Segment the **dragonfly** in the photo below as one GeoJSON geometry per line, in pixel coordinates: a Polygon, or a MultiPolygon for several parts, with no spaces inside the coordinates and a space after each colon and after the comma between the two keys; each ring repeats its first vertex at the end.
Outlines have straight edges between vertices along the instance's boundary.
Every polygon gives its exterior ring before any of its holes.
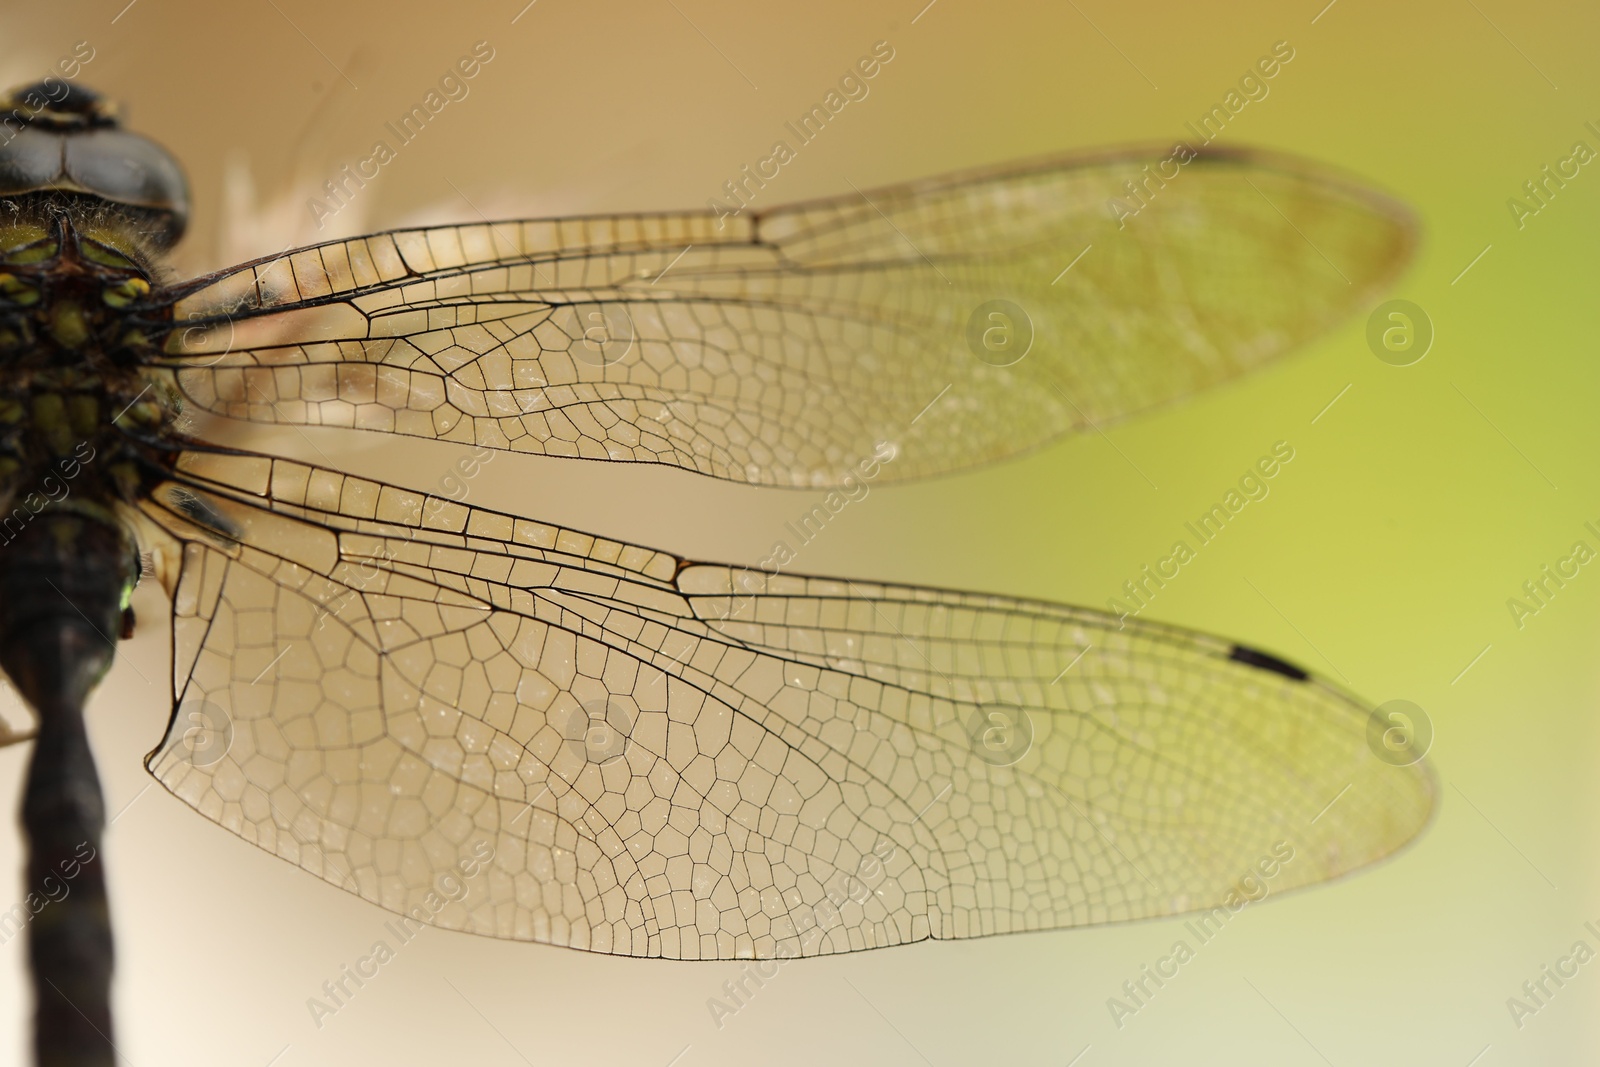
{"type": "Polygon", "coordinates": [[[144,764],[172,796],[236,835],[412,923],[636,958],[782,960],[911,943],[1230,910],[1268,877],[1275,892],[1329,881],[1391,856],[1428,824],[1437,790],[1426,761],[1385,758],[1371,742],[1372,708],[1354,694],[1265,650],[1139,618],[1025,598],[799,574],[781,557],[752,567],[711,563],[241,447],[223,420],[411,435],[481,451],[668,466],[745,484],[843,494],[993,463],[1170,403],[1274,361],[1380,297],[1412,254],[1417,228],[1405,207],[1325,167],[1268,153],[1134,148],[1061,155],[774,208],[516,220],[400,230],[306,247],[184,280],[164,264],[190,213],[182,167],[87,87],[58,80],[14,90],[5,107],[21,121],[0,150],[0,662],[34,717],[5,740],[33,744],[22,808],[38,1063],[112,1064],[112,945],[101,851],[106,819],[83,711],[135,623],[129,594],[144,577],[171,598],[173,717],[144,764]]]}

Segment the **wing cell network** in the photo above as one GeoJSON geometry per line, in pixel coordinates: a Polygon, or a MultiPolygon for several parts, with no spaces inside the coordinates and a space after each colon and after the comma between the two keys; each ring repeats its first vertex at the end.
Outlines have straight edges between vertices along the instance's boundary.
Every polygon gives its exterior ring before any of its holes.
{"type": "Polygon", "coordinates": [[[1273,862],[1272,891],[1324,882],[1386,857],[1422,830],[1434,806],[1435,782],[1424,764],[1396,768],[1367,749],[1368,707],[1321,679],[1290,675],[1215,638],[1082,609],[989,595],[788,575],[701,563],[275,458],[190,453],[145,513],[185,553],[174,596],[176,715],[148,768],[175,795],[241,837],[387,909],[447,928],[633,956],[717,959],[827,954],[916,941],[1095,924],[1233,906],[1273,862]]]}
{"type": "Polygon", "coordinates": [[[1155,183],[1144,166],[1171,153],[1133,150],[1058,159],[906,184],[736,217],[699,213],[515,221],[400,231],[315,246],[224,272],[172,294],[176,323],[164,356],[189,402],[210,412],[254,421],[365,428],[545,455],[666,464],[732,480],[775,485],[833,485],[885,443],[908,446],[885,479],[919,478],[1001,459],[1222,383],[1276,358],[1375,300],[1412,253],[1415,224],[1402,206],[1304,163],[1262,155],[1208,152],[1155,183]],[[917,433],[916,422],[936,406],[939,433],[917,433]]]}

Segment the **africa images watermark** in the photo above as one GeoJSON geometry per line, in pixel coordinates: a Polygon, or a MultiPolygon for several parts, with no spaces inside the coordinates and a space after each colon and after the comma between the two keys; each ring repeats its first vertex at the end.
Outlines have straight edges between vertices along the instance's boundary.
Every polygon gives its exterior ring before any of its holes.
{"type": "Polygon", "coordinates": [[[1265,100],[1271,91],[1269,83],[1296,55],[1294,48],[1284,39],[1273,44],[1270,54],[1260,57],[1238,80],[1236,89],[1231,89],[1197,121],[1186,122],[1186,128],[1197,140],[1196,144],[1185,140],[1176,141],[1170,153],[1153,165],[1144,164],[1141,179],[1124,181],[1127,197],[1110,197],[1107,202],[1107,209],[1119,228],[1125,228],[1128,220],[1144,210],[1167,184],[1181,175],[1183,167],[1198,157],[1200,148],[1211,143],[1252,102],[1265,100]]]}
{"type": "Polygon", "coordinates": [[[69,91],[67,82],[77,77],[83,66],[95,59],[96,51],[88,40],[74,43],[72,54],[61,57],[38,85],[31,88],[10,111],[0,117],[0,145],[9,144],[34,117],[54,104],[65,99],[69,91]]]}
{"type": "Polygon", "coordinates": [[[394,146],[382,137],[375,141],[367,156],[353,164],[343,165],[334,177],[322,183],[326,198],[310,197],[306,205],[318,229],[324,228],[327,220],[349,206],[368,182],[377,178],[382,168],[398,157],[399,150],[410,143],[451,103],[465,100],[471,91],[469,84],[495,56],[495,50],[486,40],[474,43],[470,55],[463,55],[438,78],[438,89],[429,89],[419,103],[415,103],[395,120],[385,123],[385,129],[395,140],[394,146]]]}
{"type": "Polygon", "coordinates": [[[39,481],[37,489],[22,496],[10,513],[0,517],[0,545],[8,544],[18,536],[35,515],[52,506],[61,504],[71,494],[70,484],[82,470],[83,466],[95,459],[95,449],[87,442],[80,442],[72,455],[56,460],[55,473],[47,474],[39,481]]]}
{"type": "Polygon", "coordinates": [[[0,946],[8,943],[52,903],[58,903],[66,898],[70,892],[72,882],[86,866],[94,861],[97,854],[92,845],[85,841],[76,847],[73,857],[58,862],[59,874],[49,874],[40,880],[37,889],[30,889],[25,898],[0,913],[0,946]]]}
{"type": "MultiPolygon", "coordinates": [[[[1587,541],[1579,539],[1572,544],[1566,555],[1557,558],[1553,564],[1542,564],[1538,575],[1522,582],[1521,595],[1508,598],[1505,604],[1518,631],[1524,629],[1528,619],[1539,614],[1569,582],[1578,577],[1583,566],[1597,557],[1596,551],[1587,541]]],[[[1600,529],[1594,520],[1584,523],[1584,529],[1600,540],[1600,529]]]]}
{"type": "Polygon", "coordinates": [[[1264,501],[1272,491],[1269,483],[1295,456],[1295,449],[1286,441],[1277,441],[1273,446],[1271,453],[1260,457],[1221,498],[1195,520],[1184,524],[1186,530],[1194,539],[1194,544],[1182,536],[1175,541],[1166,555],[1152,564],[1144,564],[1139,575],[1123,583],[1122,592],[1128,602],[1114,596],[1107,601],[1107,610],[1122,622],[1141,613],[1167,584],[1178,576],[1182,567],[1197,558],[1199,549],[1215,540],[1229,522],[1237,517],[1251,501],[1264,501]]]}
{"type": "MultiPolygon", "coordinates": [[[[1269,881],[1295,858],[1295,849],[1288,840],[1280,840],[1272,845],[1270,854],[1263,855],[1226,893],[1221,902],[1185,921],[1184,926],[1200,946],[1210,943],[1231,919],[1249,905],[1266,898],[1270,891],[1269,881]]],[[[1149,1005],[1155,994],[1180,973],[1181,967],[1195,958],[1197,949],[1185,939],[1178,939],[1167,953],[1152,964],[1141,964],[1139,976],[1124,981],[1122,989],[1125,999],[1114,996],[1108,998],[1106,1003],[1112,1019],[1119,1031],[1125,1026],[1126,1019],[1137,1014],[1149,1005]]]]}
{"type": "Polygon", "coordinates": [[[722,997],[708,997],[706,1005],[712,1021],[720,1031],[728,1020],[745,1008],[762,988],[779,973],[781,965],[804,954],[804,949],[842,921],[844,908],[851,903],[862,906],[872,895],[873,889],[886,875],[885,865],[897,854],[896,846],[885,838],[879,840],[870,852],[862,856],[852,872],[839,872],[831,879],[823,899],[811,907],[795,913],[795,934],[801,941],[801,951],[791,948],[789,940],[780,942],[773,957],[748,960],[742,964],[739,978],[726,980],[721,987],[722,997]]]}
{"type": "Polygon", "coordinates": [[[849,103],[865,100],[870,91],[869,81],[895,58],[895,50],[886,40],[873,43],[871,54],[862,57],[838,79],[838,89],[831,89],[796,120],[785,122],[785,129],[796,139],[793,147],[784,139],[775,141],[766,157],[759,159],[753,167],[748,163],[741,166],[741,176],[723,183],[723,193],[732,204],[714,198],[708,198],[707,207],[715,213],[718,230],[724,228],[726,218],[740,214],[781,170],[798,156],[798,149],[813,142],[829,123],[837,118],[849,103]]]}
{"type": "MultiPolygon", "coordinates": [[[[1507,998],[1505,1003],[1512,1022],[1518,1030],[1523,1029],[1528,1018],[1534,1016],[1547,1007],[1556,994],[1570,981],[1578,976],[1582,967],[1596,957],[1596,951],[1587,940],[1580,938],[1574,942],[1567,953],[1542,966],[1536,977],[1523,982],[1520,993],[1507,998]]],[[[1590,935],[1600,938],[1600,928],[1593,919],[1584,923],[1584,928],[1590,935]]]]}
{"type": "Polygon", "coordinates": [[[775,540],[771,552],[758,563],[762,578],[750,567],[740,568],[731,579],[731,591],[744,599],[729,612],[730,617],[737,614],[751,598],[764,590],[766,578],[778,576],[798,558],[798,552],[812,541],[850,504],[865,499],[870,491],[870,484],[899,453],[897,446],[889,442],[879,442],[874,452],[845,473],[837,487],[829,490],[821,501],[784,526],[785,532],[793,538],[793,544],[783,539],[775,540]]]}
{"type": "MultiPolygon", "coordinates": [[[[1540,214],[1567,184],[1579,176],[1581,169],[1600,155],[1588,142],[1580,139],[1573,143],[1566,156],[1558,159],[1554,165],[1545,164],[1537,176],[1523,182],[1522,189],[1525,200],[1514,196],[1507,199],[1506,206],[1518,230],[1524,229],[1528,219],[1540,214]]],[[[1585,123],[1585,129],[1600,139],[1600,127],[1592,120],[1585,123]]]]}
{"type": "Polygon", "coordinates": [[[474,845],[472,854],[458,861],[454,867],[437,875],[430,892],[404,915],[384,923],[384,930],[395,940],[393,946],[384,937],[374,942],[367,953],[350,964],[342,965],[337,975],[321,984],[322,997],[307,997],[306,1006],[316,1027],[321,1030],[326,1020],[347,1005],[367,982],[377,977],[383,967],[395,959],[399,950],[407,945],[451,903],[460,903],[472,891],[469,882],[484,872],[496,853],[487,840],[480,840],[474,845]]]}

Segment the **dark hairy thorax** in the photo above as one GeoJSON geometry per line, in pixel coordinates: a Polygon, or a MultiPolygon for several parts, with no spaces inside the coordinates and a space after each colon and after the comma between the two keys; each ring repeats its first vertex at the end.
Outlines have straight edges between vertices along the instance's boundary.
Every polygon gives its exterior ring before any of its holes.
{"type": "Polygon", "coordinates": [[[10,543],[30,521],[45,511],[68,510],[115,525],[115,512],[138,498],[162,466],[160,440],[170,433],[177,406],[170,384],[141,366],[160,342],[170,318],[170,309],[150,301],[152,266],[135,230],[122,225],[118,214],[83,198],[56,195],[0,201],[0,544],[10,543]]]}

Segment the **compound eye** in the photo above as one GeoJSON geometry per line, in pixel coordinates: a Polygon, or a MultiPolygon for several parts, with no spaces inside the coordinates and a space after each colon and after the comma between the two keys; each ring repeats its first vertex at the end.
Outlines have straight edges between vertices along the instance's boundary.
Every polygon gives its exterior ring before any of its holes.
{"type": "Polygon", "coordinates": [[[161,213],[164,219],[162,243],[169,246],[181,236],[188,214],[188,188],[182,170],[168,152],[154,142],[139,135],[115,128],[88,129],[62,138],[65,177],[72,186],[116,202],[161,213]]]}

